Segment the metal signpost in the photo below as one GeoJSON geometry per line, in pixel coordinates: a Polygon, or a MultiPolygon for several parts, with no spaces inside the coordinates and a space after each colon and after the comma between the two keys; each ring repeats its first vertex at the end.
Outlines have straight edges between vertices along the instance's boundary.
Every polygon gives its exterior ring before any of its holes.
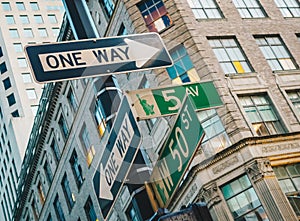
{"type": "Polygon", "coordinates": [[[181,180],[190,163],[192,158],[204,136],[204,132],[196,114],[194,106],[190,98],[186,96],[186,99],[183,103],[174,126],[163,148],[149,180],[151,184],[160,207],[165,208],[167,207],[181,180]]]}
{"type": "Polygon", "coordinates": [[[214,107],[221,106],[222,102],[212,82],[205,82],[201,83],[197,82],[198,83],[193,83],[174,86],[155,88],[157,89],[144,89],[132,91],[127,92],[131,103],[136,112],[139,119],[147,119],[159,117],[178,113],[179,108],[181,107],[181,103],[186,94],[192,99],[195,105],[196,110],[201,110],[214,107]]]}
{"type": "Polygon", "coordinates": [[[92,39],[76,41],[72,41],[48,44],[26,46],[25,51],[31,67],[36,82],[41,83],[66,80],[94,76],[101,76],[109,74],[114,74],[135,71],[139,71],[170,66],[173,64],[170,56],[159,34],[155,33],[147,33],[143,34],[129,35],[124,36],[110,37],[99,39],[92,39]]]}
{"type": "Polygon", "coordinates": [[[125,95],[120,105],[118,113],[113,125],[103,154],[97,170],[93,178],[94,189],[99,198],[99,203],[104,220],[107,217],[118,195],[120,190],[134,160],[140,146],[141,140],[141,135],[136,121],[125,95]]]}

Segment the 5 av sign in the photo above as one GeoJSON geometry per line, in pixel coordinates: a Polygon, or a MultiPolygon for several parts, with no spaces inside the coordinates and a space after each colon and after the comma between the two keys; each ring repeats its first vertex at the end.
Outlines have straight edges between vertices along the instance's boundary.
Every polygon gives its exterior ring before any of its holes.
{"type": "Polygon", "coordinates": [[[137,114],[140,119],[147,119],[159,117],[178,113],[182,100],[187,94],[192,100],[195,105],[196,110],[201,110],[203,109],[216,107],[222,105],[221,100],[212,82],[203,82],[201,83],[197,82],[186,84],[173,86],[163,87],[152,89],[144,89],[132,91],[127,92],[131,101],[131,103],[137,114]]]}
{"type": "Polygon", "coordinates": [[[164,208],[168,205],[180,182],[194,155],[201,141],[204,136],[204,132],[195,112],[193,103],[188,97],[183,103],[174,126],[162,150],[158,160],[149,179],[160,207],[164,208]]]}
{"type": "Polygon", "coordinates": [[[57,43],[38,45],[34,45],[26,46],[25,51],[36,81],[40,83],[86,77],[120,73],[132,71],[138,71],[150,69],[166,67],[172,65],[172,61],[168,52],[160,37],[157,33],[148,33],[144,34],[140,34],[105,38],[63,42],[57,43]]]}

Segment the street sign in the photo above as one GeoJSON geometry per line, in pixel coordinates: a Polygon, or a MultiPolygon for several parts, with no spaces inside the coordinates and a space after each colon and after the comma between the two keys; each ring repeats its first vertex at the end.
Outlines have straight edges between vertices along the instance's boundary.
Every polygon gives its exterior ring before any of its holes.
{"type": "Polygon", "coordinates": [[[186,94],[192,99],[195,105],[196,110],[201,110],[214,107],[221,106],[222,102],[214,86],[213,82],[205,82],[201,83],[197,82],[196,83],[192,83],[180,85],[164,87],[153,89],[144,89],[132,91],[127,92],[128,95],[131,101],[130,101],[137,114],[140,119],[147,119],[159,117],[167,115],[176,114],[181,106],[181,103],[186,94]]]}
{"type": "Polygon", "coordinates": [[[202,127],[195,112],[194,106],[190,98],[186,96],[186,99],[183,103],[173,128],[163,148],[151,175],[150,182],[155,195],[160,207],[166,208],[176,190],[198,147],[201,141],[204,136],[204,132],[202,127]]]}
{"type": "Polygon", "coordinates": [[[125,95],[120,105],[118,113],[113,125],[109,138],[98,167],[93,178],[94,189],[99,198],[99,204],[104,218],[106,218],[113,206],[131,166],[140,146],[141,140],[141,135],[136,121],[125,95]]]}
{"type": "Polygon", "coordinates": [[[37,45],[26,45],[25,51],[31,67],[35,80],[39,83],[64,80],[103,75],[145,70],[149,69],[166,67],[172,65],[172,61],[159,34],[153,33],[149,33],[123,36],[111,37],[99,39],[94,39],[37,45]]]}

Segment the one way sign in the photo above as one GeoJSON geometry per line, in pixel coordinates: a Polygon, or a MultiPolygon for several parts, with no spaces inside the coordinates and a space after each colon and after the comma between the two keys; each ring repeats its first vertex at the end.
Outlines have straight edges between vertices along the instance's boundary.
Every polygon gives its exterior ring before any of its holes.
{"type": "Polygon", "coordinates": [[[85,77],[134,71],[139,71],[149,69],[165,67],[172,65],[172,60],[161,39],[157,33],[147,33],[145,34],[131,35],[106,38],[64,42],[58,43],[26,46],[25,50],[35,79],[39,83],[54,81],[58,81],[85,77]]]}
{"type": "Polygon", "coordinates": [[[104,220],[109,215],[110,211],[113,206],[130,169],[140,146],[141,140],[141,135],[137,124],[136,119],[131,110],[130,105],[125,95],[124,96],[110,134],[109,138],[97,170],[93,178],[94,189],[99,199],[99,203],[104,220]]]}

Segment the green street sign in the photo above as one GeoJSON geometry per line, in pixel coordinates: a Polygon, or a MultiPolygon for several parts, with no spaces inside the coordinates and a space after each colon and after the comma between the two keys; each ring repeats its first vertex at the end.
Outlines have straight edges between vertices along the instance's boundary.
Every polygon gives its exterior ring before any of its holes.
{"type": "Polygon", "coordinates": [[[137,116],[141,119],[147,119],[159,117],[169,115],[176,114],[181,106],[181,103],[186,94],[191,98],[195,105],[196,110],[201,110],[221,106],[222,102],[212,82],[205,82],[201,83],[197,82],[198,83],[192,83],[180,85],[164,87],[153,89],[143,89],[132,91],[127,92],[128,96],[133,108],[135,109],[137,116]]]}
{"type": "Polygon", "coordinates": [[[204,131],[197,117],[193,103],[187,96],[180,110],[178,117],[170,134],[163,148],[151,175],[150,180],[151,185],[160,207],[166,207],[169,203],[189,165],[204,135],[204,131]]]}

